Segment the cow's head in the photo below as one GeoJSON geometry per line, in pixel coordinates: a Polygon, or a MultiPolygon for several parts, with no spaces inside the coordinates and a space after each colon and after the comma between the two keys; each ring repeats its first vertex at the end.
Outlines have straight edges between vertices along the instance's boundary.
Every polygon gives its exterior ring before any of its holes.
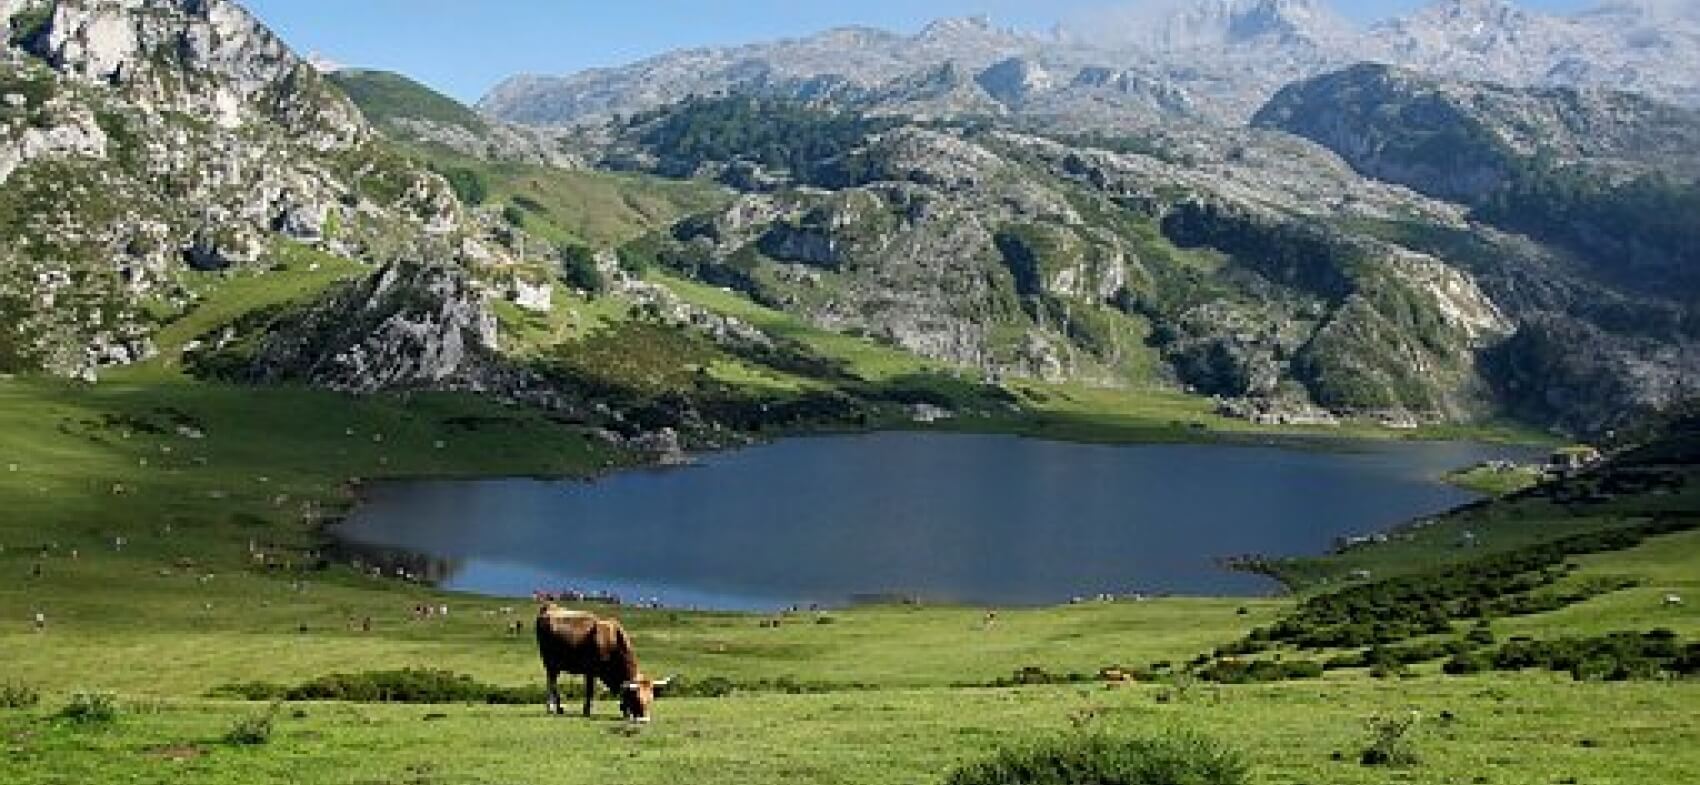
{"type": "Polygon", "coordinates": [[[627,720],[637,723],[648,723],[651,718],[650,708],[660,690],[664,689],[672,681],[672,677],[657,681],[640,674],[635,678],[622,684],[620,692],[620,702],[622,714],[627,720]]]}

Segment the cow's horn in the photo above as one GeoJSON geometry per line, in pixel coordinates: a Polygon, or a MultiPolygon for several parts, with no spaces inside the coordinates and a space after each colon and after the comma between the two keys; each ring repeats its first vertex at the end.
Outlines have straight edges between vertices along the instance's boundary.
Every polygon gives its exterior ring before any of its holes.
{"type": "Polygon", "coordinates": [[[621,691],[631,691],[637,689],[639,685],[636,681],[624,681],[620,687],[621,691]]]}
{"type": "Polygon", "coordinates": [[[673,680],[677,678],[677,674],[673,674],[661,680],[653,682],[653,686],[657,688],[666,688],[673,680]]]}

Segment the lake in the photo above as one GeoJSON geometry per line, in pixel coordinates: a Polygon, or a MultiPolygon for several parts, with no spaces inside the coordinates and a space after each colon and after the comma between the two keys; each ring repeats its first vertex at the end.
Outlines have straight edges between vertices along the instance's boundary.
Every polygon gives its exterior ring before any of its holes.
{"type": "Polygon", "coordinates": [[[1244,554],[1303,555],[1324,553],[1338,537],[1366,534],[1470,501],[1476,497],[1439,480],[1450,469],[1490,459],[1528,460],[1537,453],[1527,448],[1460,443],[1358,443],[1327,450],[1209,444],[1104,446],[985,435],[884,433],[797,439],[706,456],[696,466],[623,472],[591,482],[518,479],[373,484],[338,535],[351,545],[415,553],[430,565],[424,571],[449,589],[520,598],[540,589],[614,593],[628,601],[654,599],[673,607],[766,611],[796,604],[839,605],[875,597],[1003,606],[1058,604],[1083,595],[1141,593],[1251,596],[1275,590],[1268,578],[1222,569],[1219,558],[1244,554]]]}

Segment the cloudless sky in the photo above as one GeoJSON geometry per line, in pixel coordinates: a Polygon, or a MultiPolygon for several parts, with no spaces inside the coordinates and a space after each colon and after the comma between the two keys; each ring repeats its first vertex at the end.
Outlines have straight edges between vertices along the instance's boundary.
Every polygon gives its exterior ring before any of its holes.
{"type": "MultiPolygon", "coordinates": [[[[316,51],[341,64],[399,71],[470,103],[503,78],[522,73],[565,74],[593,67],[618,65],[678,48],[738,44],[805,35],[835,26],[864,25],[911,33],[937,18],[987,14],[999,25],[1045,31],[1061,18],[1115,4],[1102,0],[244,0],[246,4],[302,54],[316,51]]],[[[1426,0],[1336,0],[1335,7],[1361,23],[1408,11],[1426,0]]],[[[1590,0],[1518,0],[1525,6],[1551,11],[1571,11],[1596,4],[1590,0]]]]}

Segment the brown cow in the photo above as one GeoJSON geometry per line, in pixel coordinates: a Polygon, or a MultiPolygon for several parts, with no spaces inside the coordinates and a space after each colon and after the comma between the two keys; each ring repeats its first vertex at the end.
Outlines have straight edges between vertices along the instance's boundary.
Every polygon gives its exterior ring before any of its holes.
{"type": "Polygon", "coordinates": [[[586,685],[583,712],[586,717],[591,715],[596,680],[600,679],[609,690],[619,696],[622,716],[633,722],[646,723],[650,718],[649,710],[658,689],[666,686],[671,679],[653,681],[641,673],[627,633],[617,620],[600,619],[591,613],[569,610],[551,604],[540,607],[536,623],[536,631],[540,654],[546,670],[548,682],[548,709],[555,714],[564,714],[558,683],[561,672],[584,675],[586,685]]]}

